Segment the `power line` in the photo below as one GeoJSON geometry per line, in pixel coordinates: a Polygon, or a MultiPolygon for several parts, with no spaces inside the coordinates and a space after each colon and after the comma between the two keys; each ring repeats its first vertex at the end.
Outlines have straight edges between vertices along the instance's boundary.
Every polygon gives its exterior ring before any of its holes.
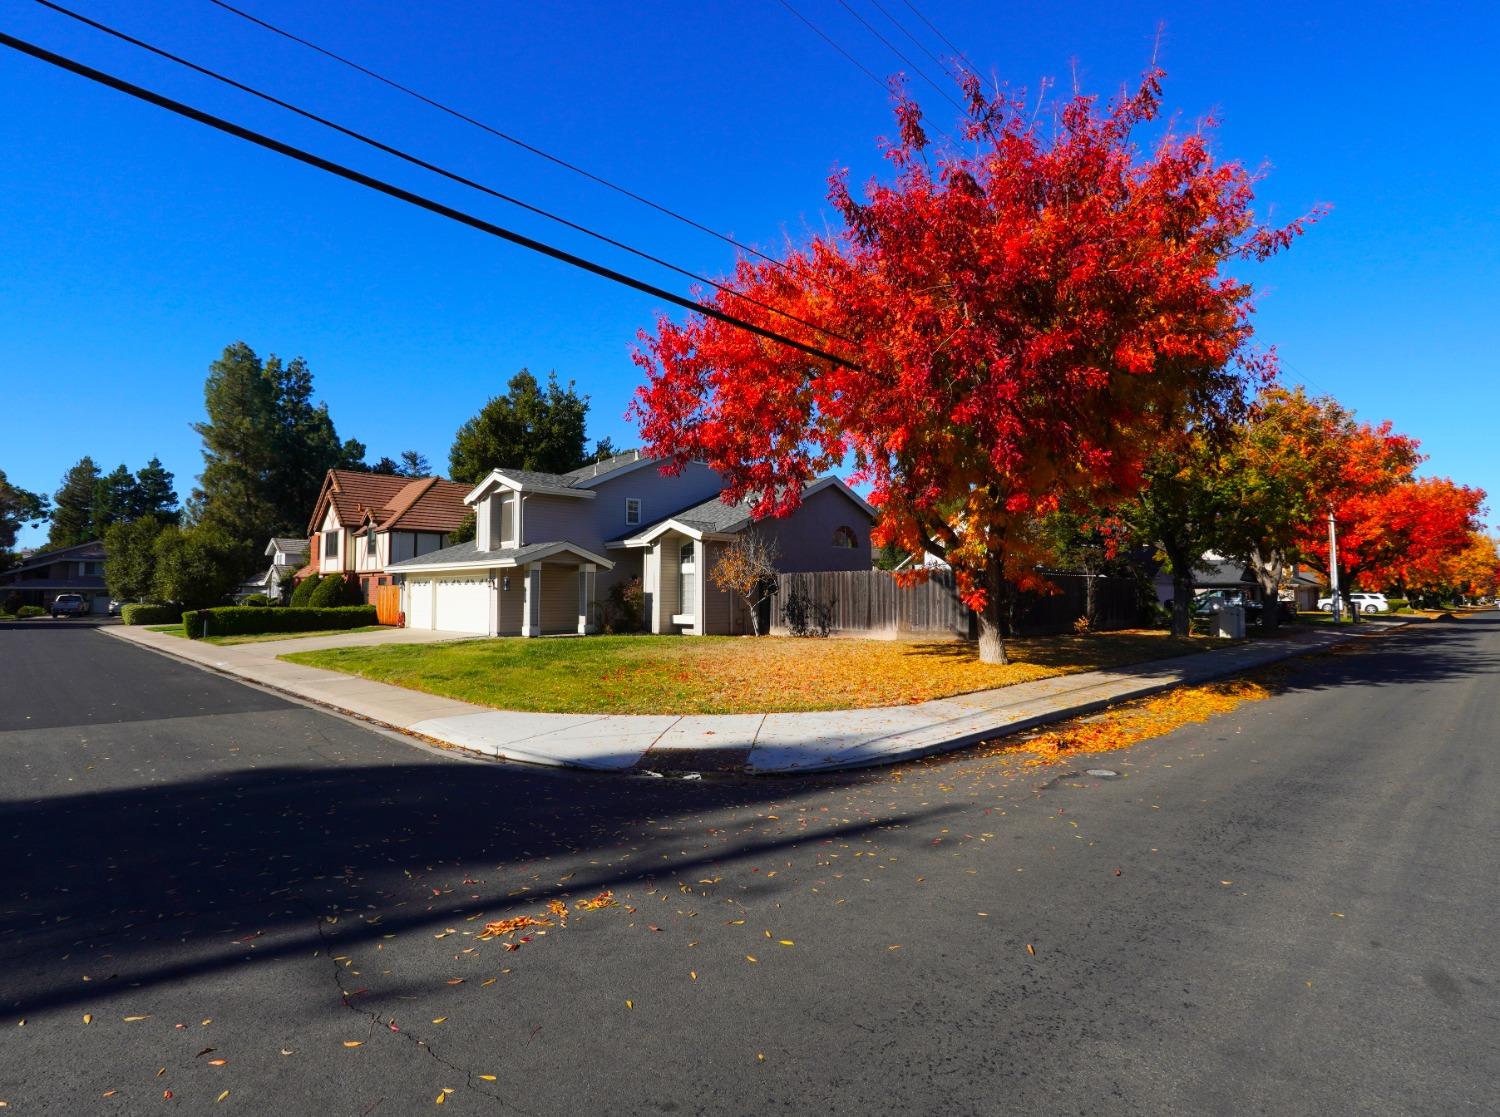
{"type": "Polygon", "coordinates": [[[956,108],[963,112],[962,106],[941,86],[894,45],[845,0],[838,0],[841,6],[908,67],[930,85],[956,108]]]}
{"type": "Polygon", "coordinates": [[[911,11],[946,45],[954,52],[955,59],[963,63],[965,68],[974,73],[973,67],[968,64],[961,50],[938,29],[934,23],[930,20],[909,0],[902,0],[906,7],[911,11]]]}
{"type": "Polygon", "coordinates": [[[858,369],[854,363],[826,351],[755,324],[707,304],[699,303],[644,281],[335,162],[129,82],[0,31],[0,44],[217,130],[414,206],[689,310],[845,368],[858,369]]]}
{"type": "Polygon", "coordinates": [[[951,78],[957,78],[951,67],[936,55],[919,39],[878,0],[868,0],[872,5],[935,64],[940,68],[951,78]]]}
{"type": "Polygon", "coordinates": [[[677,211],[467,114],[335,52],[222,0],[208,0],[214,5],[236,16],[307,48],[502,140],[620,194],[783,269],[787,266],[783,262],[677,211]]]}
{"type": "MultiPolygon", "coordinates": [[[[890,92],[888,85],[832,38],[809,20],[786,0],[778,0],[783,7],[827,43],[853,65],[867,76],[886,93],[890,92]]],[[[213,0],[216,4],[220,0],[213,0]]]]}
{"type": "Polygon", "coordinates": [[[850,339],[666,260],[532,204],[458,174],[316,114],[83,15],[50,0],[35,0],[41,5],[111,36],[305,118],[411,164],[545,218],[761,308],[766,311],[846,342],[850,339]]]}

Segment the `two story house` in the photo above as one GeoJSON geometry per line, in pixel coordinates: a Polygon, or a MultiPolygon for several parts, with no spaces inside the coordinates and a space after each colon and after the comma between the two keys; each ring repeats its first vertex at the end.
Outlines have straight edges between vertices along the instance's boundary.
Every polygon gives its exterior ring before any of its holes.
{"type": "MultiPolygon", "coordinates": [[[[476,514],[476,540],[387,564],[386,573],[403,579],[403,610],[409,627],[493,635],[587,634],[596,630],[598,607],[613,584],[639,578],[643,588],[647,626],[652,633],[733,634],[752,631],[745,604],[713,585],[710,573],[718,554],[752,524],[748,506],[722,502],[723,479],[705,464],[691,463],[676,477],[662,474],[659,461],[631,452],[562,475],[498,468],[463,497],[476,514]]],[[[869,570],[874,509],[840,480],[828,476],[806,486],[801,506],[791,516],[759,522],[756,528],[776,541],[781,571],[869,570]]]]}
{"type": "Polygon", "coordinates": [[[309,524],[309,560],[298,575],[356,573],[368,602],[376,586],[392,583],[385,569],[394,562],[439,551],[470,513],[463,500],[471,487],[435,477],[418,478],[332,469],[327,473],[309,524]]]}
{"type": "Polygon", "coordinates": [[[0,574],[0,603],[11,602],[18,606],[30,605],[48,608],[59,593],[81,593],[88,602],[92,613],[108,613],[109,598],[104,579],[105,547],[97,540],[34,555],[0,574]]]}

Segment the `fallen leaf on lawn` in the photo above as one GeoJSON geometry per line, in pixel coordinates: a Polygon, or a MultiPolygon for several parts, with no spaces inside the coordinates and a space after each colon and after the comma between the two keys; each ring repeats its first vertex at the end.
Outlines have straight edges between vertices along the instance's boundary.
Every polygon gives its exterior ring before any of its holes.
{"type": "Polygon", "coordinates": [[[216,1098],[216,1103],[224,1101],[230,1094],[230,1090],[226,1089],[216,1098]]]}
{"type": "Polygon", "coordinates": [[[354,1048],[362,1045],[364,1041],[359,1041],[343,1041],[343,1046],[346,1048],[354,1048]]]}

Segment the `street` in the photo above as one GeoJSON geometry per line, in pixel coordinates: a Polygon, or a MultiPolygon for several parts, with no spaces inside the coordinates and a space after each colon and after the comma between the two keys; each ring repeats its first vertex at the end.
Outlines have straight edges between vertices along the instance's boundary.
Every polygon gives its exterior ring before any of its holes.
{"type": "Polygon", "coordinates": [[[0,1098],[14,1114],[188,1112],[403,1114],[427,1109],[504,1113],[1492,1114],[1500,1110],[1500,854],[1500,611],[1465,620],[1421,625],[1291,664],[1284,693],[1123,752],[1043,769],[973,751],[894,768],[804,778],[675,779],[549,771],[443,753],[121,643],[86,626],[0,626],[0,1098]],[[509,937],[478,939],[485,922],[523,916],[539,920],[509,937]]]}

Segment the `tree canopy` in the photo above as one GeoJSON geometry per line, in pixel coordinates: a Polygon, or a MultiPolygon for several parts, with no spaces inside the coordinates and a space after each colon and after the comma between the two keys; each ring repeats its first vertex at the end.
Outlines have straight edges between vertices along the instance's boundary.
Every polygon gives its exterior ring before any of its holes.
{"type": "Polygon", "coordinates": [[[963,595],[981,613],[980,658],[1003,662],[998,600],[1008,579],[1025,587],[1037,558],[1024,524],[1066,501],[1104,506],[1137,490],[1149,452],[1182,434],[1192,416],[1220,422],[1239,413],[1247,380],[1266,375],[1273,362],[1250,351],[1250,286],[1224,273],[1225,266],[1261,259],[1286,247],[1311,217],[1275,229],[1255,224],[1251,173],[1210,153],[1210,123],[1188,134],[1167,133],[1146,153],[1131,137],[1160,111],[1160,72],[1151,71],[1137,91],[1104,108],[1084,94],[1063,103],[1051,128],[1018,101],[989,97],[972,78],[964,85],[967,113],[959,142],[938,151],[928,139],[917,104],[903,95],[895,108],[900,137],[887,146],[895,181],[874,183],[859,201],[843,175],[834,176],[829,197],[846,228],[770,263],[741,262],[718,308],[836,354],[825,361],[706,317],[660,321],[636,353],[648,379],[632,406],[650,453],[669,456],[675,469],[701,458],[727,476],[730,499],[754,497],[757,516],[790,512],[806,482],[851,457],[879,512],[874,542],[944,556],[955,569],[963,595]],[[806,330],[765,306],[818,326],[806,330]]]}
{"type": "Polygon", "coordinates": [[[510,379],[505,393],[492,398],[456,432],[449,456],[449,476],[454,481],[476,484],[494,468],[508,467],[561,474],[608,455],[614,451],[606,439],[591,455],[586,448],[586,418],[589,406],[588,396],[580,396],[571,380],[565,388],[559,384],[555,372],[549,373],[546,386],[542,387],[528,369],[523,368],[510,379]]]}
{"type": "Polygon", "coordinates": [[[4,471],[0,469],[0,562],[4,562],[3,555],[13,549],[20,531],[25,525],[38,523],[48,517],[50,502],[46,494],[33,493],[10,483],[4,471]]]}

